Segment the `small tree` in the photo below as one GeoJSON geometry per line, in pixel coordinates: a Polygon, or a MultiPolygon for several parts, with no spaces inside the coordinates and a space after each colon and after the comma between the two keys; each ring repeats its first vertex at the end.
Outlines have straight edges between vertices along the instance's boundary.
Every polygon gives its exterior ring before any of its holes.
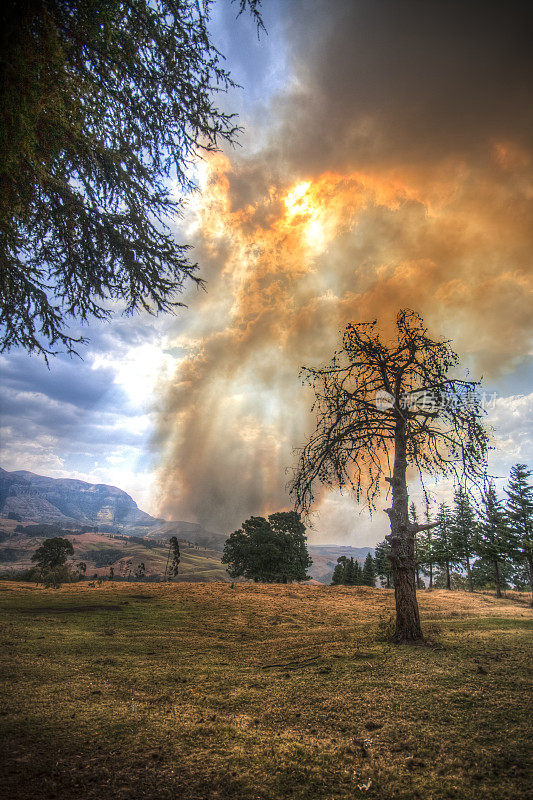
{"type": "Polygon", "coordinates": [[[433,527],[437,527],[430,524],[429,500],[426,497],[425,512],[425,519],[427,524],[423,530],[418,534],[419,538],[419,545],[422,555],[423,569],[425,574],[429,576],[429,589],[433,588],[434,557],[433,548],[433,527]]]}
{"type": "MultiPolygon", "coordinates": [[[[423,584],[420,577],[420,571],[424,558],[424,552],[421,540],[421,532],[417,531],[414,535],[414,557],[416,581],[416,589],[423,588],[423,584]]],[[[418,513],[414,502],[411,502],[409,510],[409,517],[412,527],[418,530],[419,524],[418,513]]]]}
{"type": "Polygon", "coordinates": [[[171,537],[172,556],[169,573],[171,577],[177,577],[179,570],[179,565],[181,560],[180,553],[179,542],[177,537],[171,537]]]}
{"type": "Polygon", "coordinates": [[[390,544],[385,540],[382,542],[377,544],[375,548],[375,565],[376,573],[385,588],[390,588],[392,577],[392,567],[390,559],[390,544]]]}
{"type": "Polygon", "coordinates": [[[465,568],[467,573],[467,582],[469,591],[473,593],[473,584],[471,571],[472,561],[475,555],[476,539],[476,525],[475,514],[465,490],[460,486],[456,491],[454,499],[454,506],[452,522],[450,527],[452,547],[454,554],[454,562],[465,568]]]}
{"type": "Polygon", "coordinates": [[[342,556],[337,559],[337,564],[334,569],[332,577],[332,581],[331,585],[343,585],[345,581],[346,564],[348,560],[346,556],[342,556]]]}
{"type": "Polygon", "coordinates": [[[506,492],[508,497],[506,508],[510,524],[515,532],[518,542],[518,556],[527,566],[532,597],[531,601],[533,606],[533,487],[530,482],[531,472],[525,464],[517,463],[511,470],[508,486],[506,492]]]}
{"type": "Polygon", "coordinates": [[[363,585],[375,587],[376,577],[375,567],[374,562],[372,555],[368,553],[365,560],[362,572],[362,581],[363,585]]]}
{"type": "Polygon", "coordinates": [[[361,585],[362,581],[361,569],[359,563],[352,557],[347,561],[346,568],[344,578],[344,584],[350,586],[354,586],[361,585]]]}
{"type": "Polygon", "coordinates": [[[141,561],[137,567],[135,574],[135,579],[140,581],[145,579],[146,577],[146,570],[145,563],[141,561]]]}
{"type": "Polygon", "coordinates": [[[181,560],[180,553],[179,542],[177,536],[172,536],[169,540],[169,548],[165,570],[164,579],[169,581],[173,577],[177,576],[179,572],[179,565],[181,560]]]}
{"type": "Polygon", "coordinates": [[[45,540],[32,556],[32,561],[36,563],[39,570],[39,579],[48,586],[58,587],[61,583],[71,579],[70,571],[66,566],[67,557],[74,554],[72,543],[68,539],[60,537],[55,537],[45,540]]]}
{"type": "Polygon", "coordinates": [[[269,516],[267,520],[261,517],[252,517],[244,522],[241,528],[230,536],[225,543],[222,563],[227,564],[230,577],[244,577],[259,581],[286,583],[295,580],[308,580],[307,569],[312,563],[307,551],[305,528],[297,512],[281,512],[269,516]]]}
{"type": "MultiPolygon", "coordinates": [[[[478,558],[472,566],[472,581],[475,589],[493,589],[497,591],[494,564],[492,559],[478,558]]],[[[501,591],[510,588],[514,579],[514,571],[513,566],[510,562],[500,561],[498,565],[498,582],[501,591]]]]}
{"type": "Polygon", "coordinates": [[[439,567],[445,576],[445,588],[451,590],[451,566],[453,562],[453,553],[451,539],[451,531],[452,517],[451,512],[446,503],[441,503],[436,517],[437,525],[434,531],[433,544],[433,548],[435,564],[439,567]]]}
{"type": "MultiPolygon", "coordinates": [[[[467,581],[462,572],[455,570],[451,567],[450,574],[450,590],[457,590],[466,591],[468,587],[467,581]]],[[[447,588],[446,583],[446,574],[443,572],[437,572],[435,579],[435,588],[439,588],[442,589],[447,588]]]]}
{"type": "Polygon", "coordinates": [[[497,496],[495,487],[493,483],[489,483],[484,492],[480,519],[477,531],[476,548],[476,554],[482,559],[489,562],[492,568],[497,597],[501,597],[502,582],[501,577],[501,568],[503,563],[511,558],[516,551],[517,543],[510,530],[502,504],[497,496]]]}
{"type": "Polygon", "coordinates": [[[392,505],[387,510],[391,531],[388,537],[394,578],[396,610],[395,642],[415,642],[423,640],[416,594],[414,555],[414,535],[435,523],[413,526],[408,515],[407,466],[417,470],[422,480],[425,474],[461,475],[474,480],[482,479],[485,469],[488,437],[480,422],[483,410],[476,392],[479,383],[450,377],[449,373],[459,361],[448,342],[431,339],[419,316],[411,311],[402,311],[397,316],[395,341],[385,344],[376,329],[376,322],[352,324],[345,327],[342,347],[325,368],[303,368],[315,391],[316,429],[303,449],[291,488],[297,508],[308,513],[313,503],[316,483],[351,488],[357,501],[365,497],[372,512],[385,480],[392,488],[392,505]]]}

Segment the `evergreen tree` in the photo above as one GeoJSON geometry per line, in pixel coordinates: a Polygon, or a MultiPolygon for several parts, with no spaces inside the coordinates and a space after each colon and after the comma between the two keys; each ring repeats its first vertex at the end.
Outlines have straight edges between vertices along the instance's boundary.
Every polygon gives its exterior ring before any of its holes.
{"type": "Polygon", "coordinates": [[[180,558],[180,553],[179,542],[176,536],[172,536],[169,541],[169,547],[170,565],[168,571],[168,575],[169,579],[178,575],[179,570],[180,558]]]}
{"type": "Polygon", "coordinates": [[[453,519],[450,527],[452,547],[454,554],[454,562],[466,568],[469,592],[473,592],[473,586],[471,570],[472,562],[475,553],[476,535],[476,526],[475,515],[468,497],[463,488],[459,487],[455,493],[453,519]]]}
{"type": "Polygon", "coordinates": [[[373,556],[369,552],[366,558],[364,564],[362,572],[362,584],[368,586],[375,587],[376,578],[376,574],[373,556]]]}
{"type": "MultiPolygon", "coordinates": [[[[472,580],[475,589],[497,589],[495,578],[494,564],[492,559],[482,558],[478,558],[472,566],[472,580]]],[[[510,588],[514,579],[514,567],[510,562],[500,561],[498,567],[498,580],[501,591],[510,588]]]]}
{"type": "Polygon", "coordinates": [[[360,565],[358,561],[352,557],[349,559],[345,559],[344,579],[343,581],[344,585],[353,586],[358,586],[363,585],[363,573],[360,565]]]}
{"type": "Polygon", "coordinates": [[[345,556],[342,556],[337,559],[337,564],[334,569],[332,579],[332,585],[341,585],[345,584],[345,575],[347,559],[345,556]]]}
{"type": "MultiPolygon", "coordinates": [[[[423,560],[422,531],[417,531],[414,535],[414,556],[416,580],[416,588],[422,588],[422,584],[420,576],[420,571],[423,560]]],[[[413,526],[418,527],[419,522],[417,509],[414,502],[411,502],[409,512],[410,521],[413,526]]]]}
{"type": "Polygon", "coordinates": [[[517,463],[511,470],[508,486],[506,490],[508,497],[506,508],[509,521],[518,541],[518,556],[527,566],[533,606],[533,487],[530,482],[531,472],[525,464],[517,463]]]}
{"type": "MultiPolygon", "coordinates": [[[[0,351],[21,345],[29,351],[52,354],[59,344],[71,352],[81,339],[71,337],[70,322],[107,318],[119,300],[128,313],[138,309],[156,312],[177,307],[180,288],[188,278],[200,283],[186,245],[177,244],[168,229],[181,208],[176,192],[185,197],[193,186],[190,166],[198,154],[215,150],[224,142],[234,142],[238,131],[233,115],[216,106],[215,94],[235,86],[210,35],[210,3],[196,0],[105,0],[4,0],[0,14],[0,91],[2,111],[0,130],[0,324],[3,334],[0,351]]],[[[239,12],[248,6],[260,27],[258,0],[239,0],[239,12]]]]}
{"type": "MultiPolygon", "coordinates": [[[[461,571],[456,570],[451,567],[450,570],[450,590],[457,590],[466,591],[468,587],[467,580],[461,571]]],[[[438,570],[436,573],[434,583],[434,588],[443,589],[447,588],[446,574],[445,571],[438,570]]],[[[472,570],[472,574],[474,570],[473,566],[472,570]]]]}
{"type": "Polygon", "coordinates": [[[386,539],[384,541],[377,544],[375,548],[375,567],[377,576],[380,578],[381,583],[385,585],[386,588],[390,588],[392,581],[392,566],[389,558],[390,550],[390,546],[386,539]]]}
{"type": "Polygon", "coordinates": [[[440,569],[445,577],[445,588],[451,590],[451,566],[453,562],[453,555],[451,537],[451,529],[452,517],[451,510],[445,502],[440,504],[436,518],[438,525],[434,530],[433,539],[433,556],[435,563],[440,569]]]}
{"type": "MultiPolygon", "coordinates": [[[[433,543],[432,539],[433,537],[432,528],[428,527],[423,533],[424,537],[425,560],[425,564],[429,577],[429,588],[433,589],[433,574],[434,564],[433,543]]],[[[426,496],[426,507],[425,520],[428,525],[430,521],[430,508],[428,500],[426,496]]]]}
{"type": "MultiPolygon", "coordinates": [[[[415,546],[418,550],[420,570],[429,577],[429,588],[433,588],[434,582],[434,570],[435,562],[433,549],[433,528],[427,528],[418,532],[415,542],[415,546]]],[[[430,520],[429,509],[429,503],[426,498],[425,521],[428,525],[430,520]]]]}
{"type": "Polygon", "coordinates": [[[509,527],[502,504],[497,496],[495,487],[493,483],[489,483],[484,492],[480,521],[477,532],[476,547],[476,553],[482,559],[490,563],[493,572],[493,576],[497,597],[501,597],[502,580],[501,575],[501,564],[511,558],[516,551],[516,540],[509,527]]]}
{"type": "Polygon", "coordinates": [[[527,563],[521,560],[512,562],[511,567],[511,582],[514,588],[520,591],[526,591],[530,588],[529,571],[527,563]]]}
{"type": "Polygon", "coordinates": [[[356,585],[356,577],[357,579],[356,567],[352,556],[347,562],[345,571],[344,580],[345,585],[351,586],[356,585]]]}

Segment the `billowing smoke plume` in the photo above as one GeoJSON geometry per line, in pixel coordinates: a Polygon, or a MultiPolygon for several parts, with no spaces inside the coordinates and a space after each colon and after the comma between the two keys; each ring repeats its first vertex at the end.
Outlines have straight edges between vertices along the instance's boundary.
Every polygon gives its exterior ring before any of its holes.
{"type": "Polygon", "coordinates": [[[272,102],[269,122],[272,132],[262,150],[247,159],[241,153],[215,157],[204,164],[202,191],[191,209],[189,233],[209,291],[190,297],[185,329],[171,343],[179,352],[174,380],[163,390],[156,446],[160,457],[161,511],[174,518],[196,520],[213,529],[230,532],[251,514],[270,513],[290,506],[286,487],[298,448],[312,427],[310,391],[301,386],[298,367],[329,361],[345,322],[378,318],[390,326],[399,307],[410,307],[421,313],[434,334],[448,336],[470,364],[485,375],[510,370],[528,353],[531,323],[533,172],[529,11],[517,4],[434,2],[288,2],[282,6],[292,53],[291,88],[272,102]]]}

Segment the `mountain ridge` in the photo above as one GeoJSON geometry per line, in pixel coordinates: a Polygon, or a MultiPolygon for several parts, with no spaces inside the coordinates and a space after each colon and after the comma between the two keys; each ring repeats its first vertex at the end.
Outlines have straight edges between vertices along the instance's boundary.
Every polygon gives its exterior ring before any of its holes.
{"type": "Polygon", "coordinates": [[[0,467],[0,515],[7,516],[11,513],[21,517],[22,521],[52,524],[71,529],[87,526],[94,526],[103,531],[107,529],[111,532],[123,532],[142,537],[157,538],[173,535],[183,535],[199,544],[216,546],[221,550],[226,536],[206,530],[200,524],[177,520],[170,521],[155,517],[139,509],[132,497],[123,490],[113,485],[101,483],[95,484],[75,478],[52,478],[24,470],[8,471],[0,467]]]}
{"type": "MultiPolygon", "coordinates": [[[[14,514],[24,522],[45,523],[73,531],[91,526],[101,533],[123,534],[148,540],[162,540],[174,535],[202,547],[208,548],[221,553],[228,535],[207,530],[197,523],[157,518],[141,510],[131,496],[118,487],[107,484],[94,484],[74,478],[52,478],[24,470],[8,471],[0,467],[0,517],[14,514]]],[[[311,576],[326,583],[330,581],[337,558],[343,556],[352,557],[362,563],[368,553],[374,554],[374,548],[329,544],[307,545],[313,562],[310,572],[311,576]]]]}

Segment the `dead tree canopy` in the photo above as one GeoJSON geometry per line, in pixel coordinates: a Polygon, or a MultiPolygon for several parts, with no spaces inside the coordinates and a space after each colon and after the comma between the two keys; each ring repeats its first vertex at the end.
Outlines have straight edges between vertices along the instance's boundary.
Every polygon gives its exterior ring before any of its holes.
{"type": "Polygon", "coordinates": [[[423,482],[424,476],[437,474],[477,480],[483,478],[489,439],[481,421],[484,412],[477,382],[455,377],[459,358],[447,342],[431,338],[419,315],[407,309],[397,314],[395,339],[391,342],[382,340],[376,322],[348,324],[343,333],[342,346],[328,366],[319,369],[304,367],[303,373],[315,391],[316,429],[301,452],[298,467],[291,488],[297,508],[307,512],[311,509],[317,484],[352,490],[358,501],[366,501],[371,511],[386,482],[392,487],[392,505],[386,511],[390,520],[391,559],[395,578],[397,610],[397,641],[421,639],[414,583],[414,532],[428,527],[410,525],[408,513],[407,467],[415,468],[423,482]]]}

